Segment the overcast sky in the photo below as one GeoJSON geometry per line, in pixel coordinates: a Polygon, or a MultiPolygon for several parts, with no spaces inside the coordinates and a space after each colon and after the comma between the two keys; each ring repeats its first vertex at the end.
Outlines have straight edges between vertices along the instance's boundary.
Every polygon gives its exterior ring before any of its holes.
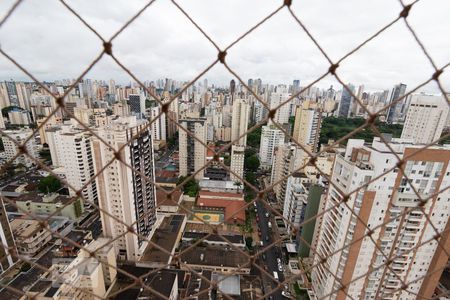
{"type": "MultiPolygon", "coordinates": [[[[0,47],[41,80],[51,80],[77,77],[102,49],[101,41],[57,0],[24,0],[11,17],[0,29],[0,47]]],[[[193,78],[218,57],[216,50],[169,0],[157,0],[113,42],[113,50],[121,62],[132,70],[141,81],[153,80],[166,77],[185,81],[193,78]]],[[[300,79],[302,87],[326,72],[329,66],[326,60],[285,8],[231,49],[226,58],[231,67],[244,79],[257,78],[272,84],[291,83],[293,79],[300,79]]],[[[402,9],[398,0],[293,0],[293,9],[330,56],[332,60],[337,60],[396,17],[402,9]]],[[[400,82],[406,83],[409,89],[430,77],[434,71],[402,21],[400,21],[342,63],[338,71],[343,79],[356,85],[364,84],[368,90],[386,89],[400,82]]],[[[254,0],[178,0],[180,4],[222,49],[275,9],[282,1],[254,0]]],[[[450,62],[450,13],[450,0],[423,0],[414,6],[408,19],[439,67],[450,62]]],[[[71,0],[69,4],[107,40],[115,31],[147,2],[142,0],[71,0]]],[[[106,55],[85,77],[95,79],[114,79],[118,82],[127,83],[131,79],[106,55]]],[[[0,57],[0,79],[26,80],[26,76],[3,57],[0,57]]],[[[220,63],[205,75],[210,83],[225,84],[233,78],[220,63]]],[[[450,91],[450,67],[441,78],[446,89],[450,91]]],[[[4,14],[14,1],[2,0],[0,4],[0,12],[4,14]]],[[[330,76],[317,85],[325,87],[336,83],[330,76]]],[[[423,90],[430,92],[438,92],[433,82],[423,90]]]]}

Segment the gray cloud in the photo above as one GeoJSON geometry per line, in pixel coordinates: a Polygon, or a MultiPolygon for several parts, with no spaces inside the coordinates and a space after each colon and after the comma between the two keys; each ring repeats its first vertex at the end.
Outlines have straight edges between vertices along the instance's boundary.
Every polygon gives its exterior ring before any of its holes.
{"type": "MultiPolygon", "coordinates": [[[[0,46],[40,80],[50,80],[77,77],[102,50],[101,41],[85,27],[57,0],[25,0],[0,30],[0,46]]],[[[115,39],[113,49],[118,58],[141,80],[151,80],[167,77],[179,80],[190,80],[217,58],[217,51],[169,0],[158,0],[115,39]]],[[[328,70],[329,64],[285,8],[229,50],[226,61],[245,80],[249,78],[262,78],[264,82],[276,83],[289,83],[299,78],[304,86],[328,70]]],[[[362,1],[358,0],[339,1],[330,0],[294,0],[292,8],[325,50],[333,61],[337,60],[396,17],[401,10],[400,2],[393,0],[362,1]]],[[[364,85],[369,89],[379,89],[388,88],[401,81],[412,88],[430,77],[434,71],[402,20],[343,62],[337,72],[347,82],[364,85]]],[[[178,2],[222,49],[279,6],[282,1],[193,0],[178,2]]],[[[447,13],[450,9],[450,3],[446,0],[420,1],[414,6],[408,19],[436,63],[440,67],[450,62],[450,40],[446,37],[450,22],[447,13]]],[[[145,5],[146,1],[100,1],[79,0],[67,2],[106,39],[116,32],[132,15],[145,5]]],[[[132,79],[108,57],[104,57],[85,77],[97,79],[111,79],[125,83],[132,79]]],[[[0,79],[27,79],[25,75],[4,58],[0,56],[0,79]]],[[[233,77],[219,64],[204,76],[211,82],[226,84],[233,77]]],[[[450,89],[450,75],[448,70],[440,77],[446,89],[450,89]]],[[[334,79],[328,76],[318,86],[338,85],[334,79]]],[[[1,1],[0,11],[6,11],[12,5],[13,1],[1,1]]],[[[436,84],[432,83],[423,90],[437,92],[436,84]]]]}

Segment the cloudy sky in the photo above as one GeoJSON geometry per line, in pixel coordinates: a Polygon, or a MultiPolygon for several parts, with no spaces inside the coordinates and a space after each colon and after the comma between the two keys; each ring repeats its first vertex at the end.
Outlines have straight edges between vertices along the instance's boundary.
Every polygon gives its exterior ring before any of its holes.
{"type": "MultiPolygon", "coordinates": [[[[0,29],[0,43],[2,48],[40,80],[51,80],[77,77],[102,50],[102,42],[57,0],[24,0],[11,17],[0,29]]],[[[131,69],[141,81],[167,77],[179,80],[190,80],[217,58],[217,51],[169,0],[158,0],[114,40],[113,51],[124,65],[131,69]]],[[[293,79],[300,79],[303,86],[325,73],[329,66],[326,60],[285,8],[228,51],[227,62],[243,79],[260,78],[269,83],[291,83],[293,79]]],[[[337,60],[396,17],[401,10],[399,0],[293,0],[292,8],[333,60],[337,60]]],[[[356,85],[363,84],[370,90],[389,88],[399,82],[407,83],[409,89],[429,78],[434,71],[402,21],[400,21],[356,53],[342,62],[338,74],[346,81],[356,85]]],[[[225,48],[240,35],[277,8],[281,1],[255,0],[179,0],[178,2],[221,48],[225,48]]],[[[423,0],[414,6],[408,19],[438,66],[450,63],[450,40],[448,32],[450,28],[450,0],[423,0]]],[[[147,2],[142,0],[66,0],[75,10],[107,40],[134,14],[147,2]]],[[[118,82],[127,83],[131,78],[106,55],[85,77],[96,79],[114,79],[118,82]]],[[[26,76],[2,56],[0,59],[0,79],[25,80],[26,76]]],[[[203,77],[213,83],[225,84],[234,77],[219,63],[203,77]]],[[[446,89],[450,91],[450,67],[441,78],[446,89]]],[[[4,14],[15,1],[1,0],[0,13],[4,14]]],[[[317,85],[324,87],[338,83],[328,76],[317,85]]],[[[437,92],[437,86],[433,83],[423,89],[429,92],[437,92]]]]}

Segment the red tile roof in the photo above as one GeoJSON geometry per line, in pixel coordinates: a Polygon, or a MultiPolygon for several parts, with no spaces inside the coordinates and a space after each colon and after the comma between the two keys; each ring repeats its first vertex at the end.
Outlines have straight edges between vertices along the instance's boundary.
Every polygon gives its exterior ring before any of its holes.
{"type": "Polygon", "coordinates": [[[162,206],[160,205],[171,206],[177,206],[177,203],[179,202],[181,195],[182,197],[182,192],[179,190],[172,192],[172,197],[171,199],[167,198],[167,196],[165,192],[160,189],[156,189],[156,199],[157,207],[162,206]]]}
{"type": "Polygon", "coordinates": [[[221,207],[225,208],[225,221],[229,223],[234,223],[234,220],[237,220],[238,223],[245,223],[245,201],[235,200],[220,199],[208,198],[204,198],[198,197],[196,206],[221,207]]]}

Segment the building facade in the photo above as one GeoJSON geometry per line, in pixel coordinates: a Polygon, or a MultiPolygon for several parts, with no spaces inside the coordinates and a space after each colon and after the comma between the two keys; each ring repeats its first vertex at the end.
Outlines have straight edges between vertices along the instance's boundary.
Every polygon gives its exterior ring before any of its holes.
{"type": "Polygon", "coordinates": [[[206,142],[206,119],[202,118],[190,118],[186,119],[180,120],[180,124],[185,130],[179,130],[179,167],[181,176],[187,176],[193,174],[198,171],[199,172],[195,175],[195,179],[200,180],[202,179],[205,171],[203,168],[206,163],[206,142]],[[189,135],[186,131],[190,133],[189,135]],[[195,139],[192,135],[196,137],[195,139]]]}

